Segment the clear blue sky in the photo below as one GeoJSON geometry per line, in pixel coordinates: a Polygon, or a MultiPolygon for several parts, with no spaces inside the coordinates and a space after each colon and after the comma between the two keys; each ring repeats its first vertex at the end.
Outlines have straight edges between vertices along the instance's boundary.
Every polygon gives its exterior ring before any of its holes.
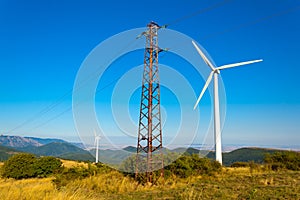
{"type": "MultiPolygon", "coordinates": [[[[203,46],[218,65],[258,58],[263,58],[265,62],[247,67],[229,70],[222,72],[227,98],[227,114],[223,131],[223,144],[272,145],[297,145],[300,141],[300,82],[299,78],[300,70],[299,63],[300,41],[300,2],[293,0],[232,0],[202,13],[192,14],[198,11],[215,5],[224,1],[192,0],[159,1],[155,0],[149,5],[144,1],[54,1],[47,0],[39,1],[27,0],[29,1],[1,0],[0,6],[0,133],[5,133],[11,130],[10,135],[49,137],[57,137],[69,140],[78,140],[72,117],[72,110],[67,110],[72,104],[71,92],[76,75],[82,62],[92,49],[102,41],[113,35],[129,29],[143,27],[150,21],[155,21],[160,24],[170,24],[169,28],[183,33],[193,38],[203,46]],[[67,95],[59,103],[59,105],[42,115],[40,111],[57,102],[63,95],[67,95]],[[27,119],[28,123],[16,128],[27,119]]],[[[198,94],[204,82],[192,86],[198,94]]]]}

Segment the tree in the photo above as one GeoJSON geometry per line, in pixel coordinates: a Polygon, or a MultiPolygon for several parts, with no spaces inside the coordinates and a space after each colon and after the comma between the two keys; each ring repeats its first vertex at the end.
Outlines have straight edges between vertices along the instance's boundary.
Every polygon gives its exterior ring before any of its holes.
{"type": "Polygon", "coordinates": [[[50,156],[38,158],[35,155],[26,153],[21,153],[15,155],[10,158],[4,163],[3,168],[2,176],[6,178],[22,179],[26,178],[39,177],[45,177],[54,173],[59,172],[62,168],[62,162],[58,159],[50,156]]]}
{"type": "Polygon", "coordinates": [[[32,154],[22,153],[18,154],[17,154],[11,157],[4,163],[3,168],[3,172],[2,176],[8,178],[13,178],[18,179],[34,177],[35,173],[34,172],[34,168],[33,166],[37,158],[32,154]]]}
{"type": "Polygon", "coordinates": [[[33,167],[34,167],[35,177],[45,177],[49,175],[54,173],[58,173],[62,168],[61,169],[62,163],[59,159],[58,159],[54,157],[48,156],[44,157],[42,157],[36,160],[33,167]]]}
{"type": "Polygon", "coordinates": [[[190,155],[184,155],[179,158],[175,161],[169,165],[165,167],[165,173],[166,171],[169,175],[168,171],[172,174],[184,178],[193,175],[210,175],[221,170],[221,166],[219,162],[210,160],[207,158],[200,158],[198,154],[196,154],[190,155]]]}
{"type": "Polygon", "coordinates": [[[295,170],[295,171],[300,170],[300,153],[298,152],[289,151],[286,151],[282,152],[277,152],[271,155],[272,154],[267,154],[265,157],[264,162],[270,165],[271,167],[271,169],[276,170],[282,169],[295,170]]]}

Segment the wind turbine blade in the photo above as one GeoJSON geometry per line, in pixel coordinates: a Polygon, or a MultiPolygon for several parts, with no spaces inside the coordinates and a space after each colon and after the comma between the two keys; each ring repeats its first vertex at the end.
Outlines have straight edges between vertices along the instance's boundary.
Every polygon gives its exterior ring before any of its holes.
{"type": "Polygon", "coordinates": [[[200,55],[208,66],[214,71],[215,69],[215,67],[205,55],[201,50],[196,44],[193,40],[192,43],[200,55]]]}
{"type": "Polygon", "coordinates": [[[216,69],[220,70],[234,67],[245,65],[259,62],[264,61],[261,59],[257,60],[249,61],[237,63],[224,65],[216,68],[216,69]]]}
{"type": "Polygon", "coordinates": [[[212,79],[214,72],[215,71],[211,72],[202,90],[194,106],[194,110],[195,110],[201,99],[208,86],[212,79]]]}

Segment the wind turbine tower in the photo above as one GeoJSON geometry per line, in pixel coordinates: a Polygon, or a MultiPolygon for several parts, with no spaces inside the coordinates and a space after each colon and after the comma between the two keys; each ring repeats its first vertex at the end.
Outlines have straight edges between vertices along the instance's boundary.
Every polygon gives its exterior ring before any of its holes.
{"type": "Polygon", "coordinates": [[[194,106],[195,110],[208,86],[213,78],[214,78],[214,83],[213,81],[214,87],[214,127],[215,147],[216,161],[218,161],[221,165],[222,163],[222,150],[221,137],[220,116],[219,101],[218,82],[220,71],[221,70],[235,67],[254,63],[263,61],[262,60],[262,59],[237,63],[224,65],[219,67],[214,66],[212,63],[205,55],[197,45],[193,40],[192,43],[206,64],[210,67],[211,71],[211,72],[199,96],[194,106]]]}
{"type": "Polygon", "coordinates": [[[152,173],[154,170],[161,169],[161,177],[163,174],[163,166],[162,143],[161,113],[160,110],[160,87],[159,78],[158,55],[163,50],[158,47],[158,31],[161,27],[154,22],[150,22],[147,26],[147,31],[143,32],[141,35],[145,36],[146,40],[146,45],[144,55],[144,65],[142,85],[142,91],[140,107],[139,125],[138,134],[137,150],[136,163],[135,173],[137,178],[139,172],[146,172],[146,177],[148,182],[152,182],[152,173]],[[144,161],[146,165],[142,164],[144,161]]]}
{"type": "Polygon", "coordinates": [[[95,160],[96,158],[95,163],[98,163],[99,159],[99,141],[101,138],[99,134],[98,136],[94,130],[95,141],[94,142],[94,146],[96,147],[95,160]]]}

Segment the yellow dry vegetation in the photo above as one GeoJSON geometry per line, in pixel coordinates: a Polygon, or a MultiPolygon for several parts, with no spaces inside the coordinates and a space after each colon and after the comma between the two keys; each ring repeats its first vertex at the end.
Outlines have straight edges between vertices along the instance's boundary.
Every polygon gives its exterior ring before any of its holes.
{"type": "MultiPolygon", "coordinates": [[[[10,200],[14,199],[23,200],[69,200],[124,199],[140,199],[144,200],[157,199],[187,199],[191,200],[196,199],[300,199],[300,171],[280,171],[276,172],[270,171],[252,171],[248,168],[224,168],[220,173],[209,176],[191,176],[187,178],[178,178],[174,174],[164,180],[158,181],[156,185],[147,185],[138,184],[134,179],[119,172],[113,170],[106,173],[95,174],[86,178],[72,180],[66,185],[58,189],[53,182],[54,178],[30,179],[19,180],[9,179],[0,179],[0,200],[10,200]]],[[[63,161],[66,167],[75,167],[83,163],[69,161],[63,161]]]]}
{"type": "Polygon", "coordinates": [[[83,167],[87,168],[88,166],[88,164],[87,163],[74,161],[69,160],[65,160],[61,159],[62,163],[63,166],[67,168],[78,167],[83,167]]]}
{"type": "Polygon", "coordinates": [[[32,179],[17,180],[11,179],[0,179],[0,188],[1,200],[14,200],[12,199],[21,200],[66,200],[66,199],[70,200],[95,199],[100,199],[98,198],[94,198],[90,196],[84,191],[77,187],[77,189],[73,188],[65,188],[61,190],[57,190],[52,182],[52,178],[47,178],[39,179],[36,178],[32,179]]]}
{"type": "Polygon", "coordinates": [[[16,199],[46,199],[43,197],[47,197],[51,192],[52,194],[55,188],[51,181],[51,178],[45,178],[43,179],[28,179],[24,180],[4,179],[0,179],[0,189],[1,199],[5,200],[16,199]]]}

